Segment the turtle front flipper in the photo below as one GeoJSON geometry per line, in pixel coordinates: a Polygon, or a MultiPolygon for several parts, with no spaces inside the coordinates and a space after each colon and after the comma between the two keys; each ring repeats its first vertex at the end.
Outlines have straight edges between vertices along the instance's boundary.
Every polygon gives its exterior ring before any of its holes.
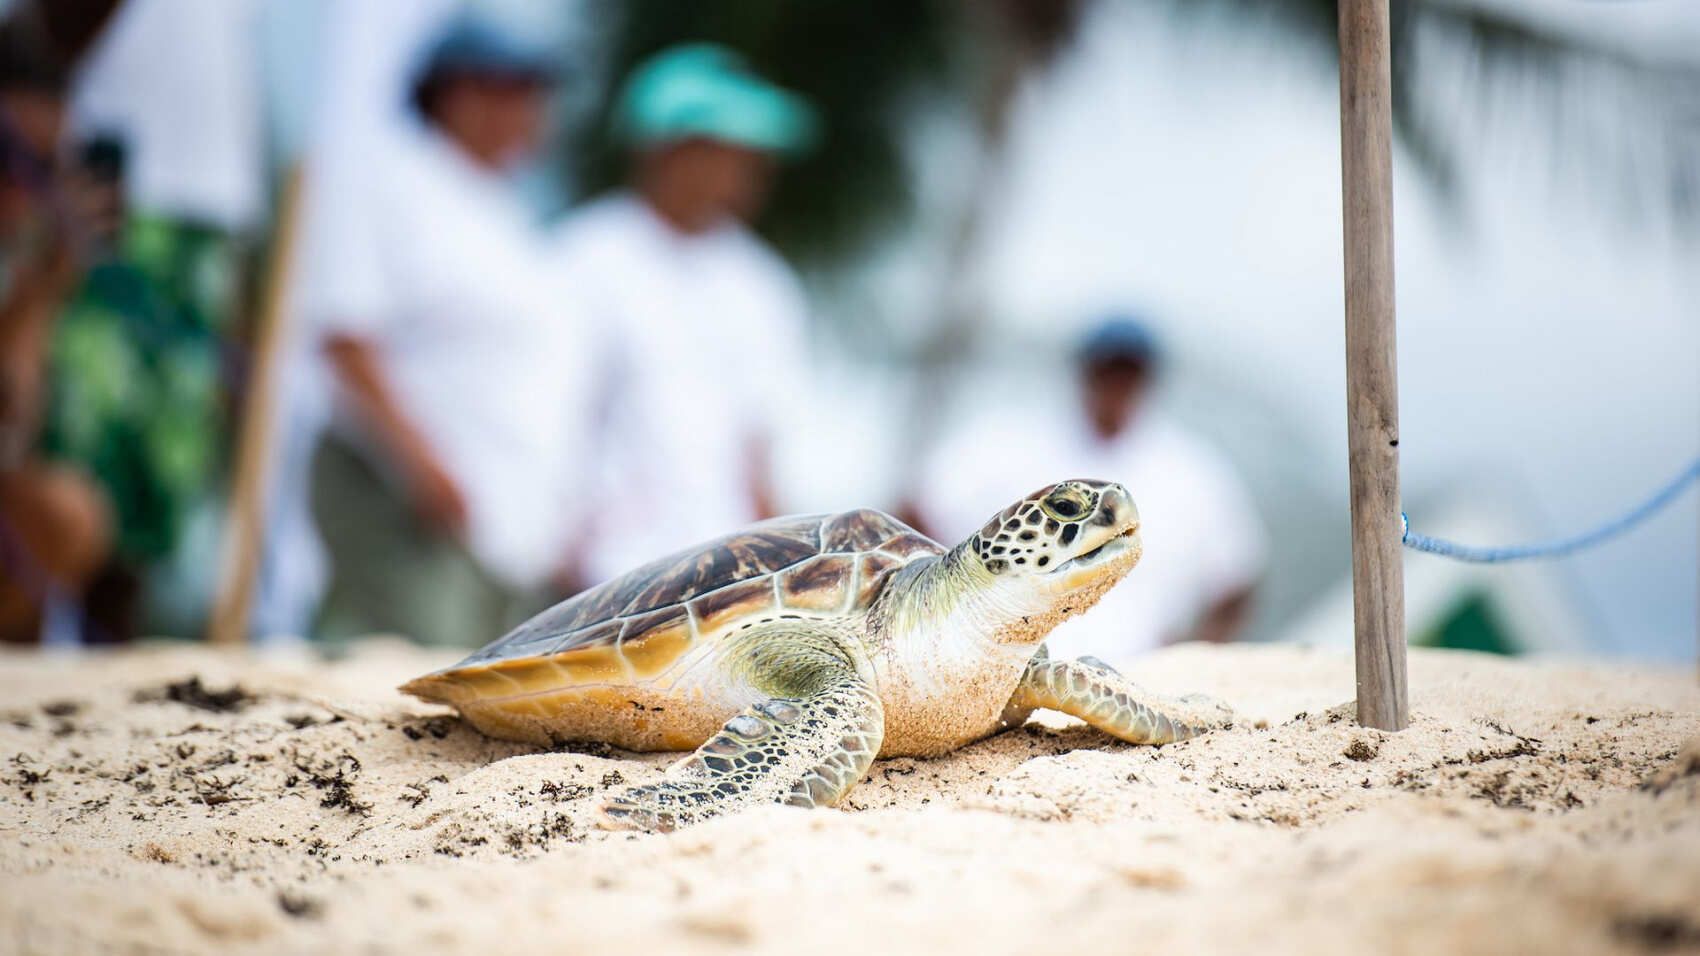
{"type": "Polygon", "coordinates": [[[1064,660],[1050,659],[1041,652],[1030,663],[1009,705],[1010,712],[1043,708],[1078,717],[1092,726],[1127,742],[1146,744],[1163,744],[1188,739],[1212,730],[1232,726],[1232,710],[1205,695],[1190,695],[1173,700],[1149,693],[1123,678],[1117,671],[1097,659],[1064,660]]]}
{"type": "Polygon", "coordinates": [[[755,687],[775,695],[742,711],[694,753],[669,769],[663,782],[628,788],[604,803],[603,812],[610,826],[667,831],[754,805],[773,803],[809,807],[834,806],[864,775],[880,749],[884,734],[883,705],[844,649],[800,621],[774,625],[744,659],[755,687]]]}

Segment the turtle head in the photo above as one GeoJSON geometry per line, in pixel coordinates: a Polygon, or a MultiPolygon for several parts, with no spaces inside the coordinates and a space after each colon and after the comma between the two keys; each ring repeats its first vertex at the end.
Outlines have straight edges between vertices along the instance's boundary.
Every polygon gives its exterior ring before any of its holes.
{"type": "Polygon", "coordinates": [[[1061,621],[1090,607],[1098,598],[1127,574],[1141,556],[1140,517],[1132,497],[1121,484],[1092,480],[1069,480],[1043,488],[997,513],[958,549],[958,559],[981,573],[974,575],[985,594],[1013,612],[1013,620],[1001,623],[996,633],[1002,643],[1038,643],[1061,621]]]}

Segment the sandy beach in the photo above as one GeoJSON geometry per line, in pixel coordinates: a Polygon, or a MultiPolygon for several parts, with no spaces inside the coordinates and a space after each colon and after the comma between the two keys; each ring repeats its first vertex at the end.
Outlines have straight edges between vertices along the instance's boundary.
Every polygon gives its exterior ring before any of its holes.
{"type": "Polygon", "coordinates": [[[1352,663],[1341,654],[1284,647],[1174,648],[1139,663],[1132,676],[1155,689],[1209,692],[1233,703],[1244,719],[1235,729],[1164,749],[1124,746],[1057,715],[939,760],[882,760],[842,811],[761,810],[664,836],[599,830],[594,806],[607,788],[657,775],[671,758],[580,746],[543,754],[483,738],[445,712],[398,695],[392,687],[448,657],[376,641],[339,664],[256,659],[173,643],[82,659],[12,653],[0,658],[0,943],[5,952],[734,952],[1107,952],[1256,951],[1263,953],[1700,951],[1700,688],[1693,675],[1587,662],[1533,663],[1454,653],[1412,653],[1413,727],[1396,735],[1358,729],[1351,718],[1352,663]]]}

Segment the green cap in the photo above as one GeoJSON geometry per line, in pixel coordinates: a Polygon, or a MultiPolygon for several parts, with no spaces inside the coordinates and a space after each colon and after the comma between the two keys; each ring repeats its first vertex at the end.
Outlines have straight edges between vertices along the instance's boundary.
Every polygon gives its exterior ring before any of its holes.
{"type": "Polygon", "coordinates": [[[815,112],[803,98],[768,82],[750,70],[742,58],[725,47],[705,43],[676,46],[656,54],[636,67],[626,80],[614,114],[615,131],[633,146],[644,147],[691,138],[706,138],[777,153],[795,153],[807,149],[814,142],[816,126],[815,112]]]}

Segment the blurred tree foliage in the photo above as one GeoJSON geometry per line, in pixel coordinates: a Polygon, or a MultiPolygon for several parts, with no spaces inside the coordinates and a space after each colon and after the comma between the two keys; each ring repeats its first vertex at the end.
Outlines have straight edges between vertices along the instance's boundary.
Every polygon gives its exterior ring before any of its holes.
{"type": "Polygon", "coordinates": [[[654,52],[677,43],[707,40],[738,50],[761,74],[809,98],[825,120],[817,147],[788,166],[781,176],[760,231],[789,255],[807,261],[833,260],[857,251],[876,231],[911,210],[911,198],[902,141],[906,108],[917,94],[950,88],[962,79],[961,59],[952,39],[957,9],[945,0],[656,0],[623,0],[594,4],[592,16],[608,32],[601,42],[608,84],[596,107],[574,137],[571,156],[573,177],[589,194],[620,184],[625,174],[623,149],[610,137],[609,106],[629,68],[654,52]]]}

